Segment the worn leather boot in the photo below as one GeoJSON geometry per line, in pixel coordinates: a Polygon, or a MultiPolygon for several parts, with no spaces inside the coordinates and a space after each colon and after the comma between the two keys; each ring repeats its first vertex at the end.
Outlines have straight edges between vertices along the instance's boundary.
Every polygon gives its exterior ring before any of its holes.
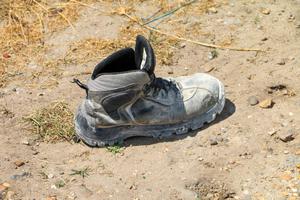
{"type": "Polygon", "coordinates": [[[198,129],[206,123],[212,122],[222,110],[225,102],[224,89],[223,84],[217,79],[207,74],[199,73],[189,76],[174,78],[158,78],[154,76],[155,62],[155,56],[152,48],[148,41],[142,36],[138,36],[136,40],[136,46],[134,51],[132,48],[126,48],[118,51],[109,56],[96,66],[90,79],[86,85],[76,81],[78,85],[85,89],[87,93],[87,97],[79,107],[75,119],[76,135],[87,144],[91,146],[98,146],[111,145],[122,142],[127,138],[136,136],[166,137],[172,134],[183,134],[189,131],[198,129]]]}

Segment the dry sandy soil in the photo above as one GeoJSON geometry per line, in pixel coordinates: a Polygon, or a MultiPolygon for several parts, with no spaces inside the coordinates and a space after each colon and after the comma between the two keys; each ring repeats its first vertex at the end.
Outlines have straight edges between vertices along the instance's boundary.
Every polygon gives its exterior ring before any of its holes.
{"type": "MultiPolygon", "coordinates": [[[[279,200],[284,199],[295,200],[300,198],[300,85],[300,0],[269,0],[265,1],[253,0],[229,0],[216,2],[213,8],[200,13],[193,9],[199,1],[182,9],[162,22],[158,27],[171,32],[178,29],[199,29],[198,35],[182,34],[187,38],[222,45],[262,49],[266,52],[236,51],[216,49],[218,56],[213,58],[210,56],[213,49],[182,41],[170,48],[175,52],[171,63],[157,65],[156,70],[157,76],[176,76],[192,74],[198,72],[207,72],[219,78],[225,83],[227,101],[224,111],[215,122],[198,131],[182,136],[174,136],[169,139],[136,138],[128,139],[119,153],[112,153],[106,148],[91,148],[81,143],[71,143],[67,142],[49,143],[37,140],[22,119],[37,109],[48,105],[55,100],[66,100],[73,112],[85,96],[85,92],[70,82],[75,77],[83,81],[87,80],[97,60],[84,63],[76,63],[61,65],[63,73],[59,78],[44,74],[34,81],[36,86],[30,86],[32,74],[40,67],[32,65],[0,89],[0,105],[6,109],[0,113],[1,126],[0,135],[0,198],[13,199],[120,199],[124,200],[173,199],[193,200],[200,199],[238,199],[249,200],[254,199],[279,200]],[[251,106],[247,99],[253,95],[260,101],[271,98],[275,104],[270,108],[262,108],[258,105],[251,106]],[[70,175],[76,170],[87,169],[86,177],[79,175],[70,175]],[[54,87],[38,87],[54,79],[56,83],[54,87]],[[282,141],[287,133],[293,136],[289,141],[282,141]],[[25,162],[22,166],[16,166],[15,161],[25,162]],[[178,21],[176,26],[171,25],[178,21]]],[[[45,44],[50,45],[46,55],[53,60],[58,59],[67,52],[71,43],[90,38],[116,39],[120,26],[130,23],[126,17],[106,14],[112,9],[114,3],[98,2],[85,7],[81,10],[79,19],[73,22],[76,31],[69,27],[48,36],[45,40],[45,44]]],[[[135,11],[131,13],[139,17],[148,17],[158,10],[159,6],[150,1],[144,1],[135,5],[135,11]]]]}

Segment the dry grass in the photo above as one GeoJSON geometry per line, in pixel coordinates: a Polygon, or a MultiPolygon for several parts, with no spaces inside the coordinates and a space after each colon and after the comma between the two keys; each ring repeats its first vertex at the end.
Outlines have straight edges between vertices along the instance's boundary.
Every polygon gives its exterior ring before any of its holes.
{"type": "Polygon", "coordinates": [[[41,139],[46,142],[70,141],[72,140],[74,133],[73,113],[72,112],[67,104],[63,102],[55,102],[46,107],[36,111],[35,113],[28,117],[26,117],[26,121],[31,123],[33,133],[40,135],[41,139]]]}
{"type": "MultiPolygon", "coordinates": [[[[134,41],[137,34],[142,34],[149,38],[156,52],[158,64],[163,65],[168,65],[172,64],[172,60],[178,41],[169,37],[162,36],[144,29],[131,22],[121,27],[118,39],[107,40],[92,38],[76,42],[71,45],[69,52],[60,59],[55,61],[47,60],[46,56],[48,48],[45,44],[45,40],[52,33],[68,27],[73,27],[73,23],[80,17],[80,8],[87,7],[98,0],[55,0],[51,1],[41,0],[2,0],[0,10],[0,88],[5,86],[8,81],[17,77],[24,72],[28,71],[27,67],[29,63],[33,63],[38,66],[43,66],[40,72],[33,74],[33,79],[43,74],[52,75],[52,73],[58,74],[60,66],[65,64],[84,63],[91,61],[97,61],[114,51],[123,47],[134,45],[134,41]]],[[[164,19],[162,24],[168,24],[172,27],[176,27],[174,31],[178,36],[189,35],[196,35],[201,32],[199,27],[186,29],[180,20],[176,20],[192,14],[199,16],[209,8],[216,5],[213,0],[198,1],[182,9],[166,19],[164,19]]],[[[105,0],[101,0],[110,4],[112,10],[119,8],[125,9],[127,13],[134,14],[138,5],[142,2],[148,3],[143,0],[123,0],[119,1],[105,0]]],[[[156,3],[158,12],[154,16],[158,16],[190,1],[188,0],[178,0],[174,1],[162,0],[156,0],[150,3],[156,3]]]]}
{"type": "Polygon", "coordinates": [[[48,48],[44,45],[45,37],[53,32],[69,26],[73,27],[72,23],[79,17],[79,10],[87,3],[93,2],[96,0],[87,0],[79,1],[75,0],[57,1],[35,0],[2,0],[0,8],[0,83],[0,87],[4,87],[6,82],[13,76],[23,72],[27,64],[33,61],[42,66],[44,65],[46,49],[48,48]]]}
{"type": "MultiPolygon", "coordinates": [[[[120,28],[118,39],[107,40],[96,38],[91,38],[79,41],[72,44],[70,49],[65,56],[64,59],[65,64],[81,64],[89,62],[97,62],[118,49],[126,47],[133,47],[135,41],[135,37],[140,34],[146,36],[150,41],[155,51],[157,58],[157,63],[160,65],[169,65],[173,64],[173,57],[177,49],[178,40],[152,32],[141,27],[132,22],[129,22],[120,28]]],[[[183,0],[170,2],[165,0],[156,0],[155,2],[158,7],[159,12],[155,15],[160,15],[181,5],[188,2],[183,0]]],[[[130,1],[121,1],[121,3],[116,5],[119,7],[113,7],[112,15],[118,14],[120,9],[129,13],[135,13],[135,4],[138,3],[143,2],[143,0],[132,0],[130,1]]],[[[204,1],[200,1],[185,8],[195,13],[201,14],[211,7],[215,5],[213,0],[206,0],[204,1]]],[[[179,20],[175,21],[174,20],[169,23],[174,27],[179,27],[174,30],[178,36],[187,35],[185,34],[192,35],[199,34],[199,28],[186,29],[182,27],[182,21],[179,20]]],[[[183,8],[182,12],[175,13],[173,19],[176,19],[186,13],[183,8]]],[[[115,2],[110,0],[106,0],[106,2],[115,2]]]]}

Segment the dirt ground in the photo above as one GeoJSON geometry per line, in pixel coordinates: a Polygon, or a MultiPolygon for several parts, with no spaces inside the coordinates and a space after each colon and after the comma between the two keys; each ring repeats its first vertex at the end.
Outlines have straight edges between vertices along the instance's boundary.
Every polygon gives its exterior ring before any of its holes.
{"type": "MultiPolygon", "coordinates": [[[[74,77],[83,81],[87,80],[94,66],[99,60],[91,60],[85,63],[61,64],[62,75],[58,78],[49,74],[43,74],[32,83],[32,74],[39,71],[42,67],[31,64],[22,72],[0,89],[0,105],[4,108],[0,114],[0,185],[0,198],[32,200],[77,199],[112,199],[133,200],[164,199],[168,200],[229,199],[300,200],[300,64],[300,0],[265,0],[230,0],[215,2],[214,6],[199,14],[194,8],[199,2],[190,5],[165,19],[158,27],[169,32],[193,29],[198,33],[193,35],[186,31],[183,37],[203,42],[228,46],[261,49],[265,52],[221,50],[209,48],[183,41],[171,47],[174,54],[169,64],[159,63],[156,69],[157,76],[174,76],[187,75],[199,72],[207,72],[219,78],[225,85],[227,101],[224,111],[215,122],[198,131],[181,136],[173,136],[169,139],[135,138],[126,140],[120,152],[112,152],[105,148],[91,148],[81,143],[60,142],[56,143],[41,142],[32,134],[23,118],[54,101],[63,100],[68,103],[73,112],[85,96],[85,92],[71,82],[74,77]],[[263,108],[259,105],[251,106],[249,98],[263,100],[272,98],[273,104],[271,108],[263,108]],[[55,82],[54,86],[45,87],[45,85],[55,82]]],[[[129,19],[123,16],[107,14],[117,3],[97,2],[81,9],[79,18],[73,22],[75,32],[70,26],[45,37],[45,42],[49,47],[46,53],[48,59],[57,60],[68,51],[72,43],[90,38],[115,39],[119,37],[120,26],[129,24],[129,19]]],[[[149,1],[143,1],[134,5],[135,11],[130,14],[143,18],[150,16],[157,11],[160,5],[149,1]]],[[[106,55],[98,55],[101,60],[106,55]]]]}

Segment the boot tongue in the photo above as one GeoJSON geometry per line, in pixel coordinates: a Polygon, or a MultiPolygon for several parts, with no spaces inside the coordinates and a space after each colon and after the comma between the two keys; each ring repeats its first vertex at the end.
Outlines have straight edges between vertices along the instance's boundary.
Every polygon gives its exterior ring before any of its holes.
{"type": "Polygon", "coordinates": [[[135,62],[137,67],[141,70],[145,71],[150,75],[154,74],[155,64],[156,64],[155,57],[153,49],[150,44],[148,40],[144,37],[140,35],[136,37],[135,56],[135,62]]]}

